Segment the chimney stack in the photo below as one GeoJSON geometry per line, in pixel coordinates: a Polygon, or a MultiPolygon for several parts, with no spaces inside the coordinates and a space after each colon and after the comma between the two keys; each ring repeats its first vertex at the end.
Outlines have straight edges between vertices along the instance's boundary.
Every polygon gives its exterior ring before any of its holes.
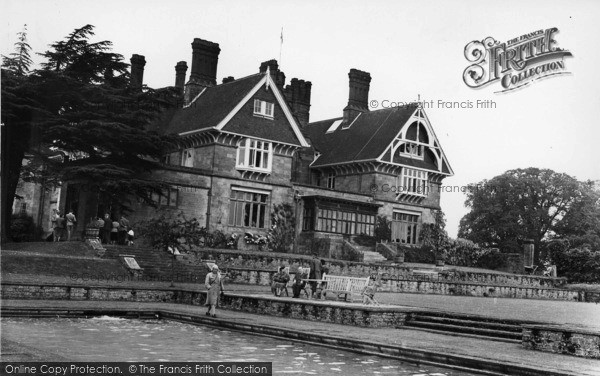
{"type": "Polygon", "coordinates": [[[197,38],[195,38],[192,44],[193,53],[190,78],[188,82],[185,86],[185,91],[184,98],[185,102],[189,104],[204,88],[216,85],[216,78],[218,58],[220,51],[219,44],[197,38]]]}
{"type": "Polygon", "coordinates": [[[311,91],[312,83],[308,81],[293,78],[290,85],[286,86],[285,91],[285,96],[289,103],[292,111],[300,123],[301,127],[305,127],[308,123],[309,119],[311,96],[311,91]]]}
{"type": "Polygon", "coordinates": [[[266,61],[261,63],[259,70],[260,73],[265,73],[268,66],[270,73],[271,77],[282,93],[284,89],[286,76],[283,72],[279,70],[278,61],[273,59],[272,60],[266,61]]]}
{"type": "Polygon", "coordinates": [[[355,69],[351,69],[348,75],[349,77],[349,98],[348,105],[344,108],[343,113],[344,123],[347,124],[351,123],[360,113],[369,111],[368,103],[368,99],[371,77],[369,73],[355,69]]]}
{"type": "Polygon", "coordinates": [[[144,55],[133,54],[130,60],[131,65],[131,69],[130,73],[131,79],[130,83],[131,87],[141,89],[143,83],[144,67],[146,63],[144,55]]]}
{"type": "Polygon", "coordinates": [[[229,76],[222,79],[222,84],[224,84],[235,81],[235,78],[233,76],[229,76]]]}
{"type": "Polygon", "coordinates": [[[183,92],[185,84],[186,73],[188,68],[187,64],[185,61],[181,61],[176,64],[175,68],[176,74],[175,83],[175,87],[179,89],[181,93],[182,92],[183,92]]]}

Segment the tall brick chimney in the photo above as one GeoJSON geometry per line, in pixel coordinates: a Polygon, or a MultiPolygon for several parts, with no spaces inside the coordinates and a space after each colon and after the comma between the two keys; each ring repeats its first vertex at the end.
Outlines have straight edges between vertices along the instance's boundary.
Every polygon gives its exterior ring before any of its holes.
{"type": "Polygon", "coordinates": [[[176,64],[175,68],[176,74],[175,83],[175,87],[179,89],[181,93],[182,92],[183,92],[185,84],[186,73],[188,68],[187,64],[185,61],[181,61],[176,64]]]}
{"type": "Polygon", "coordinates": [[[290,85],[286,86],[285,91],[285,95],[290,105],[292,112],[297,118],[301,126],[302,127],[306,126],[309,121],[310,106],[311,98],[311,91],[312,83],[308,81],[293,78],[290,85]]]}
{"type": "Polygon", "coordinates": [[[272,78],[280,90],[282,92],[283,92],[285,84],[286,77],[284,72],[280,71],[277,60],[271,59],[273,60],[266,61],[261,63],[259,70],[260,74],[266,72],[268,66],[272,78]]]}
{"type": "Polygon", "coordinates": [[[133,54],[130,60],[131,65],[131,69],[130,73],[131,79],[130,83],[131,87],[141,89],[143,82],[144,68],[146,63],[144,55],[133,54]]]}
{"type": "Polygon", "coordinates": [[[350,124],[360,113],[369,111],[368,104],[368,99],[371,77],[369,73],[355,69],[351,69],[348,75],[349,77],[349,98],[348,105],[344,108],[343,113],[344,124],[350,124]]]}
{"type": "Polygon", "coordinates": [[[216,78],[218,58],[220,51],[219,44],[197,38],[196,37],[192,43],[193,52],[190,78],[185,87],[184,101],[189,104],[204,88],[216,85],[216,78]]]}

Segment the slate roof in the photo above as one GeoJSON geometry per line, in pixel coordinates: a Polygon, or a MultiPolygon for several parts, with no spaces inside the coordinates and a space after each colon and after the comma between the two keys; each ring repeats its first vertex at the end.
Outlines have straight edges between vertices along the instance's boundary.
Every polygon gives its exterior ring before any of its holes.
{"type": "Polygon", "coordinates": [[[322,154],[312,166],[321,166],[361,160],[374,160],[382,154],[415,111],[417,107],[405,106],[362,113],[348,129],[343,129],[343,124],[334,132],[326,134],[327,130],[334,121],[342,118],[331,119],[308,124],[304,131],[311,140],[314,147],[322,154]]]}
{"type": "Polygon", "coordinates": [[[261,74],[256,74],[227,83],[208,88],[201,96],[188,107],[179,109],[174,113],[170,121],[166,130],[169,133],[181,133],[200,129],[213,127],[219,124],[252,89],[263,77],[261,74]]]}
{"type": "MultiPolygon", "coordinates": [[[[174,134],[179,134],[207,128],[216,127],[252,90],[264,77],[264,74],[259,73],[226,83],[207,88],[189,107],[176,109],[165,114],[160,122],[167,125],[163,128],[165,133],[174,134]]],[[[297,145],[301,144],[272,93],[270,93],[269,101],[275,102],[276,110],[276,121],[264,119],[253,115],[253,101],[249,100],[224,127],[222,131],[234,133],[297,145]]],[[[266,94],[258,94],[264,97],[266,94]]]]}
{"type": "MultiPolygon", "coordinates": [[[[375,160],[382,154],[391,143],[404,125],[418,108],[414,105],[379,110],[370,112],[362,113],[349,128],[343,129],[343,124],[331,133],[325,133],[335,121],[343,118],[337,118],[311,123],[303,130],[305,136],[309,138],[315,148],[321,155],[311,166],[316,167],[323,167],[329,165],[349,163],[356,161],[375,160]]],[[[421,160],[403,157],[399,157],[395,160],[403,165],[438,171],[434,163],[421,160]]],[[[451,173],[445,160],[442,165],[442,173],[451,173]]]]}

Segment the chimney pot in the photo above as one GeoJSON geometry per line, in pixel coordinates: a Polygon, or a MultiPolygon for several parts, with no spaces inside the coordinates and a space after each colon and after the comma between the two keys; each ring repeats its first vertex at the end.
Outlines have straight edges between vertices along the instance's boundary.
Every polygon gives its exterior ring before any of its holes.
{"type": "Polygon", "coordinates": [[[186,62],[185,61],[181,61],[176,64],[175,69],[176,73],[175,86],[176,87],[182,91],[184,90],[184,89],[186,74],[188,67],[186,62]]]}

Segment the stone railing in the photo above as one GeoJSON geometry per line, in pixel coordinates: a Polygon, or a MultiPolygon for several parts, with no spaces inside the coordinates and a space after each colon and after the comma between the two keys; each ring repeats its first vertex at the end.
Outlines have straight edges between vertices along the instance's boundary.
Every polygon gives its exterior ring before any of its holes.
{"type": "MultiPolygon", "coordinates": [[[[428,276],[413,276],[413,278],[406,278],[398,276],[381,278],[381,285],[378,289],[379,292],[413,293],[424,294],[455,295],[485,297],[508,298],[562,300],[586,302],[588,297],[594,299],[594,295],[579,291],[535,286],[488,284],[480,282],[462,282],[426,279],[428,276]]],[[[237,268],[226,269],[229,283],[269,286],[272,282],[272,277],[276,271],[237,268]]],[[[329,272],[334,275],[338,273],[329,272]]],[[[375,278],[377,274],[371,276],[375,278]]]]}
{"type": "MultiPolygon", "coordinates": [[[[539,287],[549,288],[563,286],[567,279],[503,273],[490,273],[453,271],[450,266],[447,271],[442,271],[438,274],[432,273],[428,275],[418,275],[414,273],[414,268],[404,265],[371,264],[358,262],[352,262],[329,259],[325,259],[330,274],[335,275],[360,277],[382,275],[383,279],[401,279],[419,281],[467,282],[471,283],[539,287]]],[[[197,265],[201,264],[204,260],[215,260],[221,269],[233,268],[260,271],[276,271],[278,267],[282,265],[289,266],[293,274],[299,266],[309,267],[312,257],[305,255],[265,252],[252,252],[237,250],[211,249],[199,249],[185,255],[185,262],[197,265]]]]}

